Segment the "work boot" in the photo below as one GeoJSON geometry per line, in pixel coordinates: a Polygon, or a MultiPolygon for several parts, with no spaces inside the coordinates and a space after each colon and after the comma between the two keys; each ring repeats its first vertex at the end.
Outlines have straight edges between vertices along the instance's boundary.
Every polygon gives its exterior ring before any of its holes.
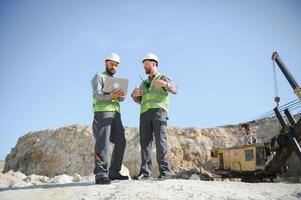
{"type": "Polygon", "coordinates": [[[150,180],[151,178],[151,177],[145,174],[141,174],[135,177],[132,178],[135,180],[150,180]]]}
{"type": "Polygon", "coordinates": [[[167,179],[171,179],[173,177],[171,175],[162,173],[163,174],[160,174],[157,178],[158,181],[162,181],[167,179]]]}
{"type": "Polygon", "coordinates": [[[114,173],[109,173],[109,179],[112,180],[127,180],[130,178],[128,176],[124,176],[122,175],[118,172],[119,173],[116,173],[112,174],[114,173]]]}
{"type": "Polygon", "coordinates": [[[95,183],[98,184],[110,184],[111,182],[111,180],[107,177],[102,177],[95,179],[95,183]]]}

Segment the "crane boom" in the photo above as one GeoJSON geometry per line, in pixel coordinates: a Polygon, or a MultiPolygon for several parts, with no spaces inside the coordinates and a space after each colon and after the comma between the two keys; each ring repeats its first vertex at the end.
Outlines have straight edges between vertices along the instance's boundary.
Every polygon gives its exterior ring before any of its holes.
{"type": "Polygon", "coordinates": [[[301,100],[301,90],[298,84],[287,68],[277,52],[273,52],[272,56],[272,60],[275,61],[284,75],[293,89],[296,95],[298,96],[299,100],[301,100]]]}

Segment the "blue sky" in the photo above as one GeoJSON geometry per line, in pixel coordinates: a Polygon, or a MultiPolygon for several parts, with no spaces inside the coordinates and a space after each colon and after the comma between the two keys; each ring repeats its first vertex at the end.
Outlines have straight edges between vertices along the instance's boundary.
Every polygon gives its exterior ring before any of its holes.
{"type": "MultiPolygon", "coordinates": [[[[183,1],[176,0],[158,1],[137,1],[56,0],[52,1],[40,0],[0,0],[0,106],[1,110],[0,121],[0,159],[4,159],[19,137],[30,131],[35,131],[75,124],[91,124],[91,89],[90,80],[96,72],[104,69],[104,58],[112,52],[118,53],[122,59],[116,76],[130,79],[129,91],[140,83],[139,75],[145,77],[143,66],[138,62],[148,52],[156,53],[160,59],[159,72],[171,75],[178,86],[178,94],[170,98],[169,126],[189,127],[194,126],[202,128],[237,123],[248,120],[272,109],[275,105],[273,101],[274,93],[271,53],[277,50],[296,80],[301,84],[301,2],[289,0],[257,1],[183,1]]],[[[127,126],[138,126],[139,116],[139,106],[128,97],[121,105],[123,124],[127,126]]],[[[287,81],[277,68],[279,93],[283,104],[296,98],[287,81]]]]}

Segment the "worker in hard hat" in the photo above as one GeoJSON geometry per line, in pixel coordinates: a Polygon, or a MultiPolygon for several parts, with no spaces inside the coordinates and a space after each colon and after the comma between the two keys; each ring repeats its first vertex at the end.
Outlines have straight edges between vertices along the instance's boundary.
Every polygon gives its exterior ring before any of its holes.
{"type": "Polygon", "coordinates": [[[255,134],[255,133],[252,132],[249,126],[249,124],[242,124],[241,127],[241,133],[242,135],[240,139],[240,143],[243,145],[247,145],[254,144],[257,142],[257,138],[255,134]]]}
{"type": "Polygon", "coordinates": [[[95,167],[94,171],[96,184],[110,184],[112,180],[124,180],[128,179],[128,176],[123,176],[120,174],[126,142],[125,138],[124,129],[121,119],[119,102],[124,100],[125,95],[125,91],[113,91],[110,93],[104,93],[102,89],[105,83],[105,77],[113,77],[117,70],[120,62],[120,57],[115,53],[113,53],[105,59],[105,71],[101,73],[99,72],[94,76],[91,82],[93,91],[93,110],[94,114],[93,127],[93,134],[96,140],[95,147],[95,167]],[[108,172],[107,167],[107,156],[109,141],[115,144],[112,155],[111,164],[108,172]]]}
{"type": "Polygon", "coordinates": [[[142,60],[145,72],[148,76],[147,80],[143,80],[139,88],[134,89],[131,95],[135,102],[141,105],[140,110],[140,135],[141,157],[142,161],[140,170],[140,174],[133,179],[143,180],[150,179],[152,162],[151,160],[152,146],[153,135],[155,140],[157,160],[160,174],[158,178],[160,181],[170,177],[171,173],[170,172],[168,158],[167,129],[167,122],[168,118],[167,114],[169,101],[169,93],[176,94],[177,92],[177,88],[173,83],[171,77],[159,73],[157,69],[159,62],[158,58],[155,54],[149,53],[142,60]]]}

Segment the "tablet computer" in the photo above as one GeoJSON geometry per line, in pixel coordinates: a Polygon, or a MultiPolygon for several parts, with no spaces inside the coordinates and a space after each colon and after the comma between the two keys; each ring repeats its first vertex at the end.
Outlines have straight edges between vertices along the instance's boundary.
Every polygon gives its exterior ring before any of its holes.
{"type": "Polygon", "coordinates": [[[104,83],[103,92],[108,93],[112,92],[113,91],[123,90],[125,93],[126,95],[127,93],[129,80],[128,79],[120,78],[109,77],[105,77],[104,83]]]}

